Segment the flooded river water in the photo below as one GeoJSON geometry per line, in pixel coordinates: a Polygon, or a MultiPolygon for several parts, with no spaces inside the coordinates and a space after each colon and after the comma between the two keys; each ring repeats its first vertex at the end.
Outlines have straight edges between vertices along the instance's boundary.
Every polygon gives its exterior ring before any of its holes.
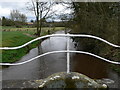
{"type": "MultiPolygon", "coordinates": [[[[33,80],[45,78],[50,75],[57,72],[65,72],[67,71],[66,64],[67,66],[66,57],[67,59],[66,55],[68,54],[64,53],[58,53],[54,54],[50,54],[43,57],[37,59],[33,61],[22,65],[16,66],[11,66],[2,70],[2,79],[5,80],[33,80]]],[[[108,78],[115,81],[117,86],[119,82],[120,84],[120,79],[117,73],[116,73],[112,71],[108,68],[108,63],[103,62],[103,61],[91,56],[87,55],[71,53],[70,60],[70,70],[73,72],[78,72],[86,75],[90,77],[90,78],[97,79],[108,78]]],[[[42,42],[40,46],[40,52],[43,53],[51,51],[64,50],[66,50],[67,46],[66,45],[66,41],[67,41],[66,37],[50,37],[42,42]]],[[[34,48],[27,54],[23,57],[17,62],[21,62],[29,59],[38,55],[38,48],[34,48]]],[[[72,39],[70,39],[70,50],[76,50],[75,45],[75,41],[74,43],[72,39]]],[[[55,33],[64,33],[64,31],[59,31],[55,33]]]]}

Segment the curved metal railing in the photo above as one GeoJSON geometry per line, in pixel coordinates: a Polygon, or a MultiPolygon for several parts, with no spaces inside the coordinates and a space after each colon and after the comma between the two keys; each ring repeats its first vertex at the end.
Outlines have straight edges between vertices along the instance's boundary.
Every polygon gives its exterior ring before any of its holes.
{"type": "Polygon", "coordinates": [[[30,59],[29,60],[17,63],[0,63],[0,65],[10,65],[14,66],[17,65],[21,65],[32,61],[36,59],[49,54],[60,53],[66,52],[67,54],[67,52],[72,53],[77,53],[90,55],[100,59],[109,63],[116,64],[120,65],[120,62],[117,62],[109,60],[94,54],[88,52],[80,51],[76,51],[68,50],[70,51],[64,50],[60,51],[53,51],[42,54],[30,59]]]}
{"type": "MultiPolygon", "coordinates": [[[[63,53],[63,52],[67,53],[67,72],[71,71],[69,69],[70,65],[69,67],[70,63],[69,65],[70,61],[70,57],[69,59],[70,55],[69,53],[78,53],[90,55],[100,59],[109,63],[120,65],[120,62],[117,62],[109,60],[97,55],[87,52],[81,51],[77,51],[69,50],[69,38],[67,40],[67,50],[55,51],[48,52],[37,56],[26,61],[15,63],[0,63],[0,65],[21,65],[32,61],[36,59],[49,54],[58,53],[63,53]]],[[[8,50],[19,49],[24,47],[33,42],[44,38],[52,37],[86,37],[84,38],[88,37],[86,38],[91,38],[99,40],[111,46],[118,48],[120,48],[120,46],[118,45],[113,44],[109,42],[108,41],[96,36],[91,35],[77,34],[51,34],[53,35],[48,35],[40,37],[39,37],[28,42],[20,46],[14,47],[0,47],[1,50],[8,50]]]]}
{"type": "Polygon", "coordinates": [[[46,38],[51,37],[84,37],[96,39],[106,43],[111,46],[118,48],[120,48],[120,46],[118,45],[113,44],[109,42],[108,41],[96,36],[91,35],[77,34],[51,34],[53,35],[48,35],[40,37],[39,37],[28,42],[20,46],[14,47],[0,47],[0,51],[1,49],[4,50],[8,50],[19,49],[24,47],[28,45],[29,44],[30,44],[35,41],[46,38]]]}

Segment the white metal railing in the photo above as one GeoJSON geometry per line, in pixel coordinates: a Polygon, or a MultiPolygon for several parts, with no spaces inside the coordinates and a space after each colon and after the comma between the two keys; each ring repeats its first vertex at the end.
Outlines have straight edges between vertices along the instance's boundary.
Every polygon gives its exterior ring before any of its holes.
{"type": "Polygon", "coordinates": [[[50,37],[84,37],[96,39],[104,42],[111,46],[118,48],[120,48],[120,46],[118,45],[113,44],[109,42],[108,41],[96,36],[91,35],[77,34],[51,34],[53,35],[48,35],[40,37],[39,37],[28,42],[20,46],[16,47],[0,47],[0,49],[6,50],[10,50],[11,48],[11,50],[15,49],[19,49],[26,46],[31,43],[38,40],[50,37]]]}
{"type": "Polygon", "coordinates": [[[0,65],[21,65],[32,61],[38,58],[49,54],[56,53],[61,53],[66,52],[67,54],[67,73],[71,72],[70,71],[70,53],[80,53],[90,55],[100,59],[107,62],[114,64],[120,65],[120,62],[117,62],[109,60],[94,54],[87,52],[81,51],[77,51],[69,50],[69,37],[84,37],[96,39],[106,43],[111,46],[118,48],[120,48],[120,46],[118,45],[113,44],[109,42],[108,41],[96,36],[89,35],[79,34],[51,34],[53,35],[48,35],[40,37],[39,37],[28,42],[20,46],[16,47],[0,47],[1,50],[8,50],[19,49],[24,47],[33,42],[44,38],[53,37],[67,37],[67,50],[55,51],[48,52],[37,56],[26,61],[15,63],[0,63],[0,65]]]}
{"type": "MultiPolygon", "coordinates": [[[[70,59],[69,46],[69,37],[67,37],[67,73],[71,72],[70,71],[70,59]]],[[[68,35],[69,35],[69,34],[68,33],[68,35]]]]}

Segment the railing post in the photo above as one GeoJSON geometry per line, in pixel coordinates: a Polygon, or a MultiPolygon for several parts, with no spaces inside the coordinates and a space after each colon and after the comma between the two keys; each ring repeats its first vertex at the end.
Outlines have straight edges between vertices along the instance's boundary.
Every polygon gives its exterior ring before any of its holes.
{"type": "MultiPolygon", "coordinates": [[[[69,36],[67,38],[67,73],[71,72],[70,71],[70,58],[69,45],[69,36]]],[[[68,32],[67,35],[69,35],[69,34],[68,32]]]]}

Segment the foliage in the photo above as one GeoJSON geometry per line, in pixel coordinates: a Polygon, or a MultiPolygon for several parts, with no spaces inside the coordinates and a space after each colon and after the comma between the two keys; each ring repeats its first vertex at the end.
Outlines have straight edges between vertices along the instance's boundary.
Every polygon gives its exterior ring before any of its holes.
{"type": "MultiPolygon", "coordinates": [[[[71,6],[71,7],[74,11],[74,16],[72,24],[74,22],[73,26],[73,30],[72,33],[76,33],[89,34],[97,36],[105,39],[112,43],[120,45],[120,41],[119,34],[120,32],[119,27],[120,29],[119,20],[119,13],[120,15],[119,6],[119,2],[100,2],[73,2],[71,6]]],[[[84,38],[86,39],[82,39],[78,40],[79,43],[83,45],[85,51],[91,52],[106,58],[109,59],[116,61],[120,61],[120,58],[118,53],[120,53],[120,50],[109,46],[110,45],[107,45],[102,42],[94,40],[88,39],[84,38]]],[[[118,72],[120,72],[120,70],[118,66],[113,65],[112,68],[118,72]]]]}
{"type": "MultiPolygon", "coordinates": [[[[80,2],[80,3],[73,2],[73,7],[75,15],[74,16],[74,20],[73,18],[74,23],[72,24],[73,26],[73,33],[78,33],[89,34],[101,37],[113,43],[118,44],[119,44],[118,41],[118,35],[119,31],[118,30],[119,26],[118,19],[118,3],[104,3],[100,2],[90,3],[87,2],[87,3],[80,2]],[[112,7],[112,11],[111,9],[112,7]],[[117,7],[114,7],[115,6],[117,7]]],[[[99,45],[96,43],[99,43],[95,41],[90,44],[95,43],[97,44],[95,45],[99,45]]],[[[104,49],[107,47],[101,47],[104,49]]],[[[86,43],[88,42],[87,40],[86,43]]],[[[101,52],[101,49],[100,50],[101,52]]]]}
{"type": "Polygon", "coordinates": [[[7,18],[3,16],[1,20],[2,22],[2,26],[13,26],[18,28],[22,28],[22,26],[26,25],[27,17],[23,14],[21,14],[18,10],[15,10],[11,11],[10,15],[10,19],[7,18]]]}
{"type": "MultiPolygon", "coordinates": [[[[74,11],[74,16],[72,24],[71,25],[73,26],[71,26],[73,30],[72,33],[76,33],[87,34],[94,35],[105,39],[112,43],[120,45],[120,41],[119,34],[120,32],[119,27],[120,29],[119,20],[119,13],[120,15],[119,6],[119,2],[86,2],[73,2],[71,6],[71,7],[74,11]]],[[[111,47],[110,46],[100,42],[100,41],[93,40],[89,39],[85,39],[81,40],[80,38],[80,41],[78,40],[79,43],[84,45],[85,52],[86,51],[91,52],[101,56],[109,59],[114,60],[120,61],[119,58],[117,58],[119,55],[115,53],[120,53],[120,50],[115,48],[111,47]]]]}
{"type": "Polygon", "coordinates": [[[18,21],[14,21],[10,19],[3,17],[2,18],[2,26],[13,26],[19,28],[20,28],[23,26],[27,24],[24,22],[18,21]]]}

